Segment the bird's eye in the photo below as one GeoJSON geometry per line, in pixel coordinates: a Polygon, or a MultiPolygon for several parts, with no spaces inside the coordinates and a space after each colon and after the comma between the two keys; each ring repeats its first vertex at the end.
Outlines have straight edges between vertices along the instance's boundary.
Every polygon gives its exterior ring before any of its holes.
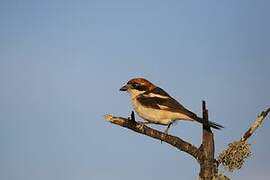
{"type": "Polygon", "coordinates": [[[134,84],[132,84],[133,89],[134,88],[136,88],[140,87],[140,85],[136,83],[134,84]]]}
{"type": "Polygon", "coordinates": [[[139,84],[135,83],[137,84],[132,84],[132,88],[140,91],[145,91],[146,89],[146,87],[144,85],[140,84],[139,84]]]}

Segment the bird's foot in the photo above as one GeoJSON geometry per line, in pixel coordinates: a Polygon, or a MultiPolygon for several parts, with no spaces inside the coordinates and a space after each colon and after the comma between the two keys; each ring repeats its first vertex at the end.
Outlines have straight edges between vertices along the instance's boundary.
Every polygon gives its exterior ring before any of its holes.
{"type": "Polygon", "coordinates": [[[169,128],[166,128],[164,132],[163,133],[167,135],[168,135],[168,132],[169,128]]]}
{"type": "MultiPolygon", "coordinates": [[[[172,124],[172,122],[170,123],[169,124],[163,133],[167,135],[168,135],[168,133],[169,129],[172,124]]],[[[161,145],[163,141],[161,139],[161,145]]]]}

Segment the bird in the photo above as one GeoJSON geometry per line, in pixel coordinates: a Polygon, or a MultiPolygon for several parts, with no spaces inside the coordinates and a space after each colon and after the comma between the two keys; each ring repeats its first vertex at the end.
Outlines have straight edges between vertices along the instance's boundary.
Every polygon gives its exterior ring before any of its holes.
{"type": "Polygon", "coordinates": [[[138,116],[145,120],[142,124],[154,124],[163,125],[167,126],[164,133],[168,134],[168,131],[170,127],[175,121],[182,120],[186,121],[197,122],[204,125],[209,128],[210,127],[217,129],[221,129],[224,127],[217,123],[210,121],[206,124],[204,120],[186,108],[176,100],[172,97],[165,91],[148,80],[144,78],[133,78],[128,81],[125,85],[120,88],[120,91],[126,91],[130,96],[133,108],[138,116]]]}

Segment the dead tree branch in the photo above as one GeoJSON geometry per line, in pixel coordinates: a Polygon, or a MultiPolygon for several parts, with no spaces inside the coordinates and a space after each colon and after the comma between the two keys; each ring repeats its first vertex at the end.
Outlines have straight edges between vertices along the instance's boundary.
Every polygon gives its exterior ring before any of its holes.
{"type": "Polygon", "coordinates": [[[198,148],[191,144],[185,141],[178,137],[167,134],[164,133],[149,127],[141,123],[137,123],[133,118],[129,119],[121,117],[117,117],[110,115],[105,115],[105,120],[114,124],[130,129],[136,132],[165,142],[175,147],[181,151],[185,152],[189,154],[195,158],[195,159],[200,160],[202,159],[202,154],[200,150],[198,148]]]}
{"type": "Polygon", "coordinates": [[[203,118],[204,122],[202,136],[202,145],[198,148],[190,143],[185,141],[181,138],[164,133],[149,127],[144,124],[135,121],[134,113],[131,114],[131,118],[116,117],[111,115],[105,115],[105,119],[109,122],[129,129],[141,134],[163,141],[192,156],[197,160],[200,165],[200,169],[199,180],[209,180],[214,179],[220,175],[225,178],[222,174],[218,174],[218,167],[221,163],[228,166],[229,170],[240,169],[244,161],[249,155],[249,144],[246,143],[247,140],[255,131],[262,123],[270,111],[270,108],[263,112],[257,117],[255,121],[251,126],[245,133],[240,140],[230,144],[228,148],[218,156],[218,161],[214,157],[215,152],[214,135],[209,126],[205,126],[208,122],[208,112],[207,108],[204,100],[202,105],[203,113],[203,118]],[[239,147],[246,150],[245,152],[239,151],[239,147]],[[231,153],[236,152],[238,153],[231,153]],[[237,163],[234,162],[237,161],[237,163]]]}
{"type": "Polygon", "coordinates": [[[261,113],[256,119],[249,129],[247,130],[243,136],[242,135],[241,141],[245,141],[254,133],[257,128],[261,125],[265,118],[268,114],[270,112],[270,108],[269,108],[265,111],[261,112],[261,113]]]}
{"type": "MultiPolygon", "coordinates": [[[[202,144],[200,148],[203,154],[203,158],[200,162],[200,168],[199,179],[212,179],[217,172],[216,160],[214,158],[215,150],[214,139],[214,135],[212,132],[210,127],[205,125],[203,125],[202,138],[202,144]]],[[[206,102],[204,101],[202,101],[202,105],[203,117],[204,124],[208,124],[208,110],[206,107],[206,102]]]]}

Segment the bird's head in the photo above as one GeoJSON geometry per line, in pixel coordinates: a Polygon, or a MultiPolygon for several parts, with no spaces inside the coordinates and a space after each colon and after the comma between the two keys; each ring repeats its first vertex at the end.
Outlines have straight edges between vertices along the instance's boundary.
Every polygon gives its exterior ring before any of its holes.
{"type": "Polygon", "coordinates": [[[120,91],[126,91],[133,97],[134,97],[143,93],[151,90],[155,88],[156,86],[154,84],[147,80],[143,78],[136,78],[129,80],[124,86],[120,88],[120,91]]]}

